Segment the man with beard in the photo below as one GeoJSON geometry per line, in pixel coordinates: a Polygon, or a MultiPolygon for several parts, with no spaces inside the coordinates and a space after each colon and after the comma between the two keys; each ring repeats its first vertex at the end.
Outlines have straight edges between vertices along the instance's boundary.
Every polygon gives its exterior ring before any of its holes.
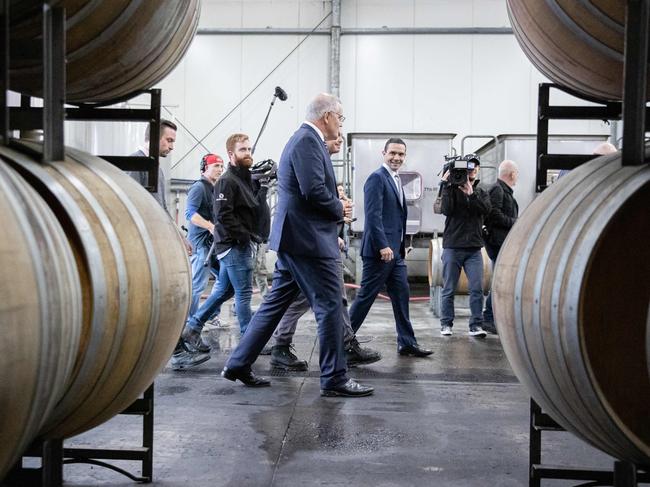
{"type": "Polygon", "coordinates": [[[249,137],[244,134],[236,133],[227,138],[226,147],[229,159],[229,168],[215,185],[214,216],[215,220],[214,231],[215,252],[220,264],[217,288],[189,320],[182,334],[183,340],[191,347],[198,349],[201,345],[201,331],[206,321],[231,295],[229,291],[230,285],[235,291],[235,306],[242,336],[251,318],[251,308],[253,260],[252,252],[254,244],[263,241],[259,236],[260,221],[269,213],[266,198],[267,188],[251,180],[250,168],[253,162],[249,137]]]}
{"type": "MultiPolygon", "coordinates": [[[[173,149],[176,139],[177,125],[167,119],[161,119],[160,126],[159,157],[166,158],[173,149]]],[[[151,194],[157,200],[161,207],[167,211],[165,177],[160,164],[158,170],[157,191],[151,194]]],[[[145,132],[145,144],[139,148],[136,152],[130,155],[136,157],[149,157],[150,128],[148,123],[145,132]]],[[[147,186],[148,180],[148,174],[143,171],[126,171],[129,175],[143,186],[147,186]]]]}
{"type": "Polygon", "coordinates": [[[270,248],[278,253],[272,287],[252,319],[248,330],[228,360],[221,374],[227,380],[240,381],[249,387],[269,386],[271,382],[253,373],[251,366],[270,338],[284,313],[300,292],[304,293],[314,311],[318,325],[320,377],[321,395],[352,397],[371,395],[375,389],[362,385],[347,377],[341,321],[342,294],[339,267],[340,252],[337,242],[337,223],[350,216],[352,207],[350,203],[340,201],[337,194],[335,175],[325,141],[336,139],[344,119],[341,102],[331,94],[322,93],[316,96],[307,107],[305,121],[292,136],[282,152],[278,172],[279,198],[270,237],[270,248]]]}
{"type": "MultiPolygon", "coordinates": [[[[173,370],[184,370],[198,365],[210,359],[210,354],[204,352],[204,350],[200,351],[187,347],[180,337],[173,352],[171,362],[173,370]]],[[[167,157],[174,148],[176,138],[177,128],[176,124],[166,119],[160,119],[159,157],[167,157]]],[[[166,202],[166,181],[162,168],[159,163],[158,172],[158,178],[156,191],[151,194],[163,209],[167,212],[168,210],[166,202]]],[[[144,144],[134,153],[130,155],[133,157],[149,157],[150,126],[148,123],[144,135],[144,144]]],[[[148,174],[143,171],[127,171],[126,173],[143,186],[147,186],[148,182],[148,174]]],[[[185,237],[182,237],[189,256],[192,257],[192,247],[185,237]]]]}

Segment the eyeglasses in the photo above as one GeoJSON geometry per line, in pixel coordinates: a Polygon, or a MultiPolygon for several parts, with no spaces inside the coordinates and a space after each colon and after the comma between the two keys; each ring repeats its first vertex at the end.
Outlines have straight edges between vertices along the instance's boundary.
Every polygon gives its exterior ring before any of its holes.
{"type": "Polygon", "coordinates": [[[346,117],[339,113],[335,112],[328,112],[335,114],[338,118],[339,122],[342,123],[346,120],[346,117]]]}

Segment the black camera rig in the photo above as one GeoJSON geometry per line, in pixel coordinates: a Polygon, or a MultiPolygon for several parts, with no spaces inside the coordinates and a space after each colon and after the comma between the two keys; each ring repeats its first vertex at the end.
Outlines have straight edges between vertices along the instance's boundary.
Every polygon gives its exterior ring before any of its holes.
{"type": "Polygon", "coordinates": [[[268,159],[257,162],[251,166],[250,170],[252,179],[258,181],[265,179],[267,179],[269,182],[277,179],[277,174],[278,164],[271,159],[268,159]]]}
{"type": "Polygon", "coordinates": [[[450,156],[444,155],[445,161],[441,174],[443,175],[449,170],[449,175],[447,179],[448,184],[455,186],[463,186],[468,180],[468,172],[476,168],[480,163],[480,158],[475,154],[471,153],[464,156],[454,155],[450,156]]]}

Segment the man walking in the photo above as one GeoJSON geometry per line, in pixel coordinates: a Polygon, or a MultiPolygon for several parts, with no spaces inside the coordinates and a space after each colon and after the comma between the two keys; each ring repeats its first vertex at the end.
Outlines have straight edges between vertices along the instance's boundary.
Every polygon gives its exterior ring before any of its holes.
{"type": "Polygon", "coordinates": [[[398,172],[404,162],[406,154],[406,144],[401,138],[391,138],[386,141],[383,153],[383,165],[369,176],[364,186],[364,211],[365,217],[364,230],[360,252],[363,262],[362,278],[358,294],[350,309],[350,316],[352,328],[356,333],[365,319],[381,288],[385,285],[392,304],[397,333],[398,354],[406,356],[423,357],[432,354],[431,350],[420,348],[415,337],[409,315],[409,290],[404,241],[406,229],[407,206],[398,172]]]}
{"type": "MultiPolygon", "coordinates": [[[[291,347],[298,321],[310,308],[309,301],[302,292],[291,304],[280,321],[273,335],[275,343],[271,350],[271,358],[270,363],[273,368],[292,371],[301,371],[307,369],[307,362],[299,359],[291,352],[291,347]]],[[[371,364],[381,359],[380,353],[368,348],[361,347],[351,327],[346,291],[344,285],[344,269],[341,255],[339,262],[339,274],[342,292],[342,310],[341,321],[344,332],[344,347],[347,367],[371,364]]],[[[338,153],[341,149],[344,139],[341,132],[335,140],[325,140],[330,155],[338,153]]],[[[339,234],[337,241],[342,253],[345,243],[339,234]]],[[[337,186],[339,199],[348,201],[347,197],[342,198],[341,192],[337,186]]],[[[343,224],[339,224],[342,233],[343,224]]]]}
{"type": "Polygon", "coordinates": [[[200,335],[206,320],[211,317],[232,294],[234,289],[235,304],[241,335],[245,332],[251,317],[250,303],[252,294],[253,245],[262,241],[259,235],[260,220],[269,211],[265,211],[267,187],[251,180],[250,168],[253,162],[249,136],[238,133],[230,136],[226,143],[229,160],[229,168],[218,181],[215,187],[214,216],[215,220],[214,231],[215,251],[220,267],[217,288],[190,318],[182,334],[183,341],[197,349],[202,343],[200,335]]]}
{"type": "MultiPolygon", "coordinates": [[[[485,248],[494,268],[499,251],[508,233],[516,221],[518,214],[518,205],[513,194],[513,189],[517,182],[519,173],[516,163],[510,160],[505,160],[499,165],[497,182],[489,190],[491,209],[485,223],[487,236],[485,243],[485,248]]],[[[493,316],[491,290],[486,299],[482,328],[488,333],[497,334],[493,316]]]]}
{"type": "Polygon", "coordinates": [[[343,119],[341,102],[330,94],[320,94],[311,101],[307,108],[306,120],[289,140],[282,153],[278,173],[279,198],[270,238],[270,248],[278,253],[272,288],[251,321],[248,330],[224,367],[222,376],[231,381],[239,380],[249,387],[269,386],[271,382],[254,374],[251,366],[271,336],[282,316],[299,292],[304,293],[314,311],[318,325],[321,396],[366,396],[373,393],[373,388],[364,386],[347,377],[343,343],[343,329],[341,325],[341,286],[338,263],[340,253],[337,243],[337,224],[351,214],[351,205],[338,199],[334,172],[325,142],[337,138],[343,119]]]}
{"type": "MultiPolygon", "coordinates": [[[[219,266],[215,254],[208,258],[213,241],[214,225],[213,209],[214,199],[214,186],[223,173],[224,165],[223,159],[215,154],[206,154],[202,159],[200,164],[201,178],[194,183],[188,193],[185,215],[189,222],[188,238],[193,248],[193,252],[190,258],[192,269],[192,298],[188,318],[194,315],[199,307],[200,298],[207,284],[211,272],[214,276],[218,283],[219,266]]],[[[198,346],[198,351],[209,352],[211,347],[203,340],[198,346]]],[[[216,282],[212,291],[216,291],[217,287],[216,282]]],[[[218,315],[220,308],[214,312],[218,315]]]]}

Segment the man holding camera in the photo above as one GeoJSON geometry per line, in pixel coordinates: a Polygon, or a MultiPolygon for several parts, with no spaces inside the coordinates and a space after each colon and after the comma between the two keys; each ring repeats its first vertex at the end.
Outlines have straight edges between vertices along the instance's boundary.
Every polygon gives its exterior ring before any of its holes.
{"type": "MultiPolygon", "coordinates": [[[[508,233],[516,221],[518,214],[518,205],[513,194],[513,188],[517,181],[519,172],[516,163],[510,160],[505,160],[499,165],[497,182],[489,190],[491,209],[489,216],[486,221],[486,231],[485,248],[494,268],[500,249],[508,233]]],[[[486,332],[497,334],[493,316],[491,290],[486,300],[483,316],[483,328],[486,332]]]]}
{"type": "Polygon", "coordinates": [[[469,335],[483,339],[486,335],[482,327],[483,291],[482,287],[483,269],[483,261],[481,251],[483,244],[482,230],[484,218],[489,214],[491,206],[488,193],[478,185],[479,159],[474,153],[457,160],[442,176],[441,201],[441,211],[446,217],[443,238],[443,290],[441,296],[441,336],[451,336],[454,316],[454,296],[462,268],[467,275],[469,287],[471,316],[469,326],[469,335]]]}
{"type": "Polygon", "coordinates": [[[241,334],[245,332],[251,317],[250,303],[252,294],[253,244],[261,242],[260,231],[260,223],[268,209],[266,198],[268,186],[252,181],[250,169],[253,162],[249,137],[244,134],[233,134],[227,140],[226,144],[229,160],[229,168],[218,181],[215,187],[214,213],[215,221],[214,230],[215,252],[220,264],[217,288],[189,320],[182,334],[183,340],[190,346],[198,348],[202,342],[200,334],[205,322],[231,295],[229,287],[234,289],[236,310],[241,334]]]}

